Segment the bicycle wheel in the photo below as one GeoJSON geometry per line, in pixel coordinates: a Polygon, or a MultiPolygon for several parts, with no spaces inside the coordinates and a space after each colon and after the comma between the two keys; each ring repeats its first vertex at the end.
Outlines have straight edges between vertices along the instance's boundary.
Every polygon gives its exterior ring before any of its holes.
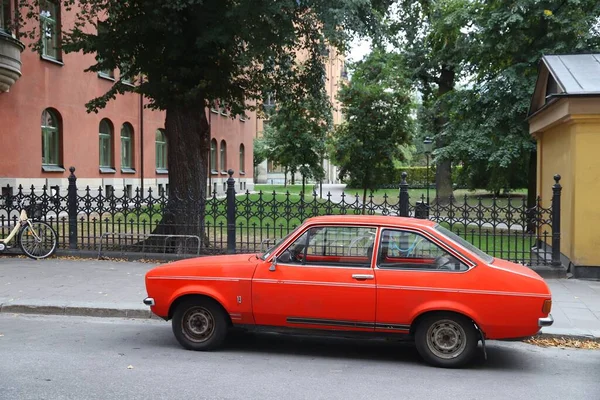
{"type": "Polygon", "coordinates": [[[57,235],[53,228],[47,223],[39,221],[30,222],[31,225],[26,225],[19,233],[19,245],[23,252],[29,257],[35,259],[43,259],[48,257],[54,253],[57,247],[57,235]]]}

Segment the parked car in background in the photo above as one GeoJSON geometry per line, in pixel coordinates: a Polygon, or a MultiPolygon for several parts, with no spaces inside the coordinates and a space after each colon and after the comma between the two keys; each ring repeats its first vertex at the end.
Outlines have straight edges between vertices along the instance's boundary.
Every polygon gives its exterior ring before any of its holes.
{"type": "Polygon", "coordinates": [[[514,339],[535,335],[541,327],[552,325],[550,290],[542,278],[528,267],[491,257],[442,226],[428,220],[378,216],[323,216],[309,219],[265,253],[212,256],[182,260],[154,268],[147,273],[145,279],[148,296],[144,301],[156,315],[172,322],[174,335],[183,347],[193,350],[212,350],[222,345],[229,329],[234,327],[300,334],[323,334],[364,337],[395,337],[413,340],[421,356],[429,364],[442,367],[460,367],[472,360],[478,349],[478,342],[488,339],[514,339]]]}

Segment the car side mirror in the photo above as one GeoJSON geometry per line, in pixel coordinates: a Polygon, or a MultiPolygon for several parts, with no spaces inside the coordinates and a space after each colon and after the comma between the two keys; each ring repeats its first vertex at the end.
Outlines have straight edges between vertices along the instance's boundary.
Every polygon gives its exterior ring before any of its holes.
{"type": "Polygon", "coordinates": [[[276,271],[277,259],[277,257],[274,257],[271,265],[269,268],[269,271],[276,271]]]}
{"type": "Polygon", "coordinates": [[[279,257],[274,257],[273,261],[270,267],[269,266],[269,271],[275,271],[278,262],[289,263],[292,259],[291,254],[289,250],[285,250],[285,251],[278,256],[279,257]]]}

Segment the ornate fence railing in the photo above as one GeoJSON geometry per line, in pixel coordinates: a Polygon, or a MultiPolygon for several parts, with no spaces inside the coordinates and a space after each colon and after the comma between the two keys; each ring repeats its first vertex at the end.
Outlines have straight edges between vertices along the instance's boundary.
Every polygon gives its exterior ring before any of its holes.
{"type": "Polygon", "coordinates": [[[42,218],[58,232],[60,249],[127,253],[134,252],[169,254],[173,257],[240,252],[260,252],[277,239],[283,237],[308,218],[323,215],[363,214],[426,218],[443,225],[491,255],[525,264],[560,265],[560,177],[556,176],[551,205],[545,208],[540,199],[531,207],[523,196],[491,197],[434,198],[428,203],[425,196],[411,199],[405,173],[396,195],[375,196],[371,193],[364,203],[361,197],[329,193],[325,196],[283,193],[236,193],[231,170],[226,197],[217,197],[215,193],[204,201],[204,220],[188,210],[198,210],[201,201],[184,196],[153,192],[150,188],[145,194],[136,189],[135,194],[118,196],[89,188],[79,189],[72,167],[67,196],[44,188],[39,190],[7,187],[0,199],[0,236],[6,236],[18,218],[18,205],[20,201],[41,204],[43,209],[42,218]]]}

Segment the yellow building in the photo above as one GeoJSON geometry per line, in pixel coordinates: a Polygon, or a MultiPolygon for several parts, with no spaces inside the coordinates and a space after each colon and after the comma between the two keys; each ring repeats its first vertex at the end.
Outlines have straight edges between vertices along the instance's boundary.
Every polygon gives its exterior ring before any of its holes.
{"type": "MultiPolygon", "coordinates": [[[[347,79],[345,64],[345,57],[337,52],[333,47],[329,47],[329,55],[325,61],[326,76],[326,80],[325,84],[329,99],[333,107],[333,122],[334,126],[342,123],[342,116],[340,104],[337,99],[337,94],[341,84],[347,79]]],[[[282,168],[267,160],[257,167],[255,171],[255,183],[283,184],[285,179],[284,172],[282,168]]],[[[325,173],[325,178],[323,183],[338,183],[338,169],[327,158],[323,162],[323,166],[325,173]]],[[[269,122],[256,118],[256,133],[257,137],[261,137],[266,123],[269,122]]],[[[267,99],[264,105],[275,106],[275,99],[267,99]]],[[[301,176],[296,174],[297,182],[301,182],[301,176]]],[[[301,54],[298,59],[302,59],[301,54]]],[[[288,181],[290,177],[288,173],[288,181]]]]}
{"type": "Polygon", "coordinates": [[[561,252],[567,258],[574,276],[584,278],[600,278],[600,208],[597,203],[600,192],[600,54],[583,54],[579,55],[554,55],[544,56],[541,61],[538,78],[529,113],[530,133],[537,139],[537,192],[546,208],[550,205],[554,174],[562,176],[561,217],[561,252]]]}

